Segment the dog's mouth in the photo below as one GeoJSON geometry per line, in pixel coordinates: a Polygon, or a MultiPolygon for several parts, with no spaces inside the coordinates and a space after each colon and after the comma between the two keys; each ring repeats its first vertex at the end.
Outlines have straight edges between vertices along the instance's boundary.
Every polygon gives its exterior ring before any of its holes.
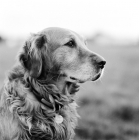
{"type": "Polygon", "coordinates": [[[81,83],[85,83],[87,81],[94,81],[98,80],[101,76],[102,74],[102,70],[98,70],[100,71],[95,75],[94,75],[92,79],[91,77],[87,79],[81,79],[71,76],[67,76],[66,74],[63,76],[67,77],[66,80],[66,87],[68,91],[69,94],[70,92],[70,95],[74,95],[78,90],[79,92],[79,88],[81,83]]]}
{"type": "Polygon", "coordinates": [[[95,81],[100,78],[101,74],[101,72],[97,73],[91,80],[91,78],[87,80],[81,80],[71,76],[69,77],[70,79],[66,82],[66,86],[69,94],[72,95],[74,95],[77,91],[78,93],[80,85],[78,84],[83,83],[87,81],[95,81]]]}
{"type": "Polygon", "coordinates": [[[98,80],[101,76],[102,74],[102,70],[101,70],[94,76],[92,77],[94,78],[88,78],[90,79],[83,80],[70,76],[70,81],[68,82],[75,83],[83,83],[87,81],[94,81],[98,80]]]}
{"type": "Polygon", "coordinates": [[[70,79],[72,80],[69,82],[74,83],[84,83],[85,81],[86,80],[81,80],[71,76],[70,79]]]}

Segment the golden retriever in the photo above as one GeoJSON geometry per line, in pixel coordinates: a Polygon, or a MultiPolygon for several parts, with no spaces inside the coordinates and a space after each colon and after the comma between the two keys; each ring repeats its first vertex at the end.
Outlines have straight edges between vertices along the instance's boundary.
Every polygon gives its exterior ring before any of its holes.
{"type": "Polygon", "coordinates": [[[25,43],[20,53],[18,58],[18,62],[9,73],[0,94],[0,140],[72,140],[74,136],[74,130],[77,124],[77,120],[78,116],[76,109],[77,105],[75,101],[75,94],[79,89],[78,83],[82,83],[88,81],[94,81],[98,79],[101,75],[103,69],[106,62],[103,58],[87,49],[86,43],[83,38],[76,33],[70,30],[60,28],[52,27],[53,28],[48,28],[36,34],[31,35],[31,36],[25,43]]]}

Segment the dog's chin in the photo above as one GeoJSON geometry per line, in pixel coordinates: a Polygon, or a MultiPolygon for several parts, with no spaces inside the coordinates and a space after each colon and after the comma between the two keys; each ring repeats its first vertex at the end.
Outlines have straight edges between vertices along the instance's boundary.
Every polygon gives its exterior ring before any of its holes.
{"type": "Polygon", "coordinates": [[[101,73],[99,73],[93,77],[91,81],[95,81],[99,79],[101,77],[101,73]]]}

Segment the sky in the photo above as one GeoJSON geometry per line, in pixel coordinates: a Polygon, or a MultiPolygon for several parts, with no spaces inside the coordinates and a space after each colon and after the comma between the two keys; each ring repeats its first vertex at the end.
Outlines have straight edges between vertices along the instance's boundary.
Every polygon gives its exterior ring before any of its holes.
{"type": "Polygon", "coordinates": [[[82,34],[89,35],[99,32],[105,33],[119,38],[139,38],[139,0],[0,0],[0,34],[2,34],[10,36],[14,36],[19,37],[17,36],[27,35],[31,33],[35,33],[45,28],[50,27],[60,27],[67,28],[82,34]]]}

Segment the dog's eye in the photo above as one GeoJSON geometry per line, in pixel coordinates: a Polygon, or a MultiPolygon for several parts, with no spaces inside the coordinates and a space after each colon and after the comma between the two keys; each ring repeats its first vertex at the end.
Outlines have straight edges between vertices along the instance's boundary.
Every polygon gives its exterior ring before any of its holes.
{"type": "Polygon", "coordinates": [[[73,47],[75,46],[75,44],[74,40],[71,40],[65,44],[66,46],[73,47]]]}

